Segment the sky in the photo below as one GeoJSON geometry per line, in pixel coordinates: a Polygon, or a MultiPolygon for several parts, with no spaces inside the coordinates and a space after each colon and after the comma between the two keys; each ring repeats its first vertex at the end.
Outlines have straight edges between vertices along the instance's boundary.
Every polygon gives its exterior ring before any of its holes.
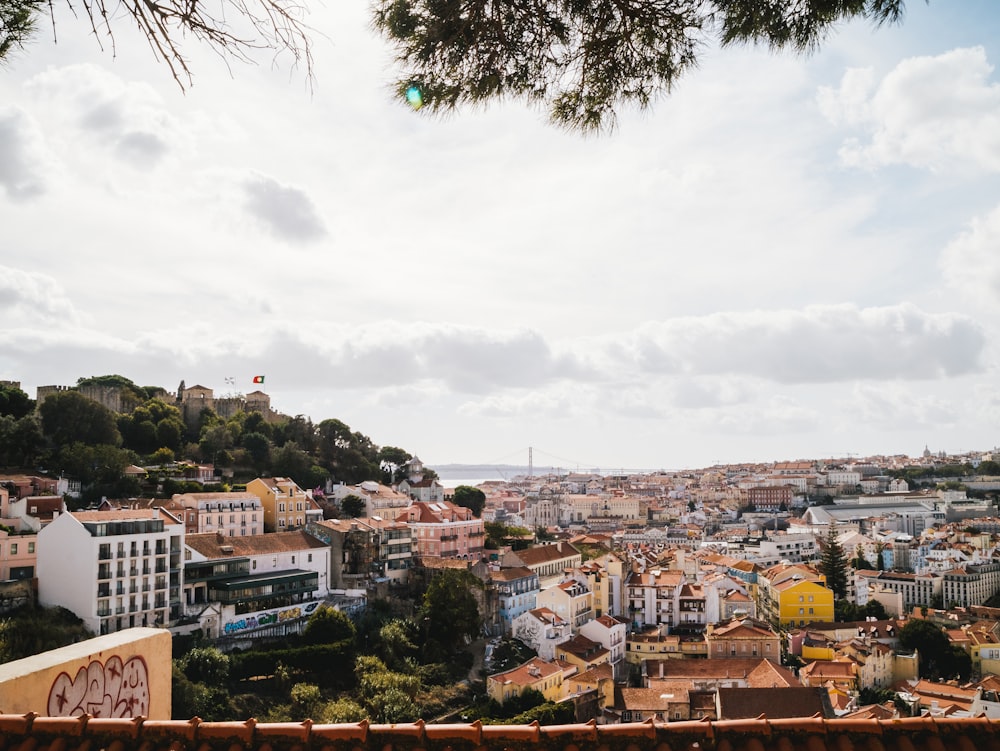
{"type": "Polygon", "coordinates": [[[1000,443],[1000,10],[997,0],[911,0],[903,24],[875,29],[862,21],[837,28],[818,52],[804,57],[747,47],[705,50],[700,64],[646,112],[624,109],[613,134],[584,136],[557,129],[536,107],[510,100],[437,118],[393,98],[393,50],[372,31],[366,1],[338,0],[312,6],[316,80],[262,51],[253,64],[229,63],[193,40],[184,43],[195,80],[184,92],[122,19],[113,52],[57,3],[56,43],[50,27],[0,69],[0,379],[19,381],[32,398],[36,387],[113,373],[174,391],[179,383],[250,392],[257,374],[280,413],[341,420],[382,446],[400,446],[429,464],[527,462],[577,469],[681,469],[730,462],[988,450],[1000,443]]]}

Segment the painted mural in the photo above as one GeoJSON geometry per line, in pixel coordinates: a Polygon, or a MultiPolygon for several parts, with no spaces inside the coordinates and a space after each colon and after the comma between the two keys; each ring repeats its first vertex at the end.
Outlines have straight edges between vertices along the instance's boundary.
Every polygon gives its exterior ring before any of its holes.
{"type": "Polygon", "coordinates": [[[86,667],[80,667],[73,679],[66,671],[59,674],[50,688],[48,700],[48,716],[72,716],[88,714],[94,717],[115,718],[128,718],[148,715],[150,702],[149,674],[145,660],[138,656],[123,661],[118,655],[109,658],[105,663],[95,659],[86,667]]]}

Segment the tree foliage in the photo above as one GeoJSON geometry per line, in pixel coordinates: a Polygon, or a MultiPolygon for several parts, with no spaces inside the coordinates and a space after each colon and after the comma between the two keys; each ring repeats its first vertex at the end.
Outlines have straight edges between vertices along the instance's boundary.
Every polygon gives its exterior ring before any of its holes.
{"type": "MultiPolygon", "coordinates": [[[[553,123],[586,131],[612,127],[622,104],[644,108],[672,89],[682,75],[695,66],[702,51],[712,45],[758,44],[776,50],[787,48],[800,52],[815,49],[836,25],[857,18],[880,24],[901,19],[906,0],[559,0],[504,1],[492,0],[375,0],[373,22],[393,46],[403,73],[396,85],[401,99],[432,111],[447,111],[459,106],[515,98],[546,107],[553,123]]],[[[191,77],[181,40],[191,36],[228,58],[248,61],[257,49],[271,49],[312,71],[310,31],[304,20],[305,8],[298,0],[155,0],[124,0],[119,4],[98,0],[80,6],[96,37],[114,49],[118,22],[134,24],[182,87],[191,77]]],[[[25,45],[46,9],[56,8],[39,0],[0,0],[0,58],[25,45]]]]}
{"type": "Polygon", "coordinates": [[[363,516],[366,512],[366,504],[364,499],[354,494],[347,494],[340,502],[341,513],[347,518],[357,518],[363,516]]]}
{"type": "Polygon", "coordinates": [[[453,653],[459,649],[464,638],[476,637],[481,624],[477,602],[470,589],[480,584],[468,571],[456,569],[444,569],[435,573],[424,595],[419,614],[426,628],[425,652],[429,646],[431,653],[440,650],[446,654],[453,653]]]}
{"type": "Polygon", "coordinates": [[[841,599],[847,596],[847,563],[843,549],[838,540],[835,527],[831,524],[828,530],[823,546],[819,569],[826,579],[826,586],[833,591],[835,599],[841,599]]]}
{"type": "Polygon", "coordinates": [[[470,509],[476,517],[480,517],[486,501],[485,493],[481,490],[472,486],[460,485],[454,489],[452,500],[457,505],[470,509]]]}
{"type": "Polygon", "coordinates": [[[43,432],[46,438],[58,447],[76,442],[93,445],[100,444],[118,446],[122,442],[113,413],[101,404],[75,391],[62,391],[50,395],[43,400],[39,408],[43,432]]]}
{"type": "Polygon", "coordinates": [[[462,105],[516,98],[545,106],[553,123],[586,132],[613,126],[618,108],[624,104],[646,108],[660,95],[670,91],[682,74],[696,65],[700,51],[716,41],[726,45],[752,42],[775,49],[790,48],[797,51],[814,50],[833,26],[856,17],[880,23],[899,20],[905,0],[665,0],[536,0],[532,2],[504,2],[445,0],[378,0],[375,7],[375,25],[393,44],[404,72],[397,85],[399,94],[433,111],[447,111],[462,105]]]}
{"type": "Polygon", "coordinates": [[[84,626],[83,621],[70,611],[61,607],[48,608],[25,605],[0,617],[0,663],[20,659],[51,650],[90,638],[94,635],[84,626]]]}
{"type": "MultiPolygon", "coordinates": [[[[21,419],[32,412],[35,405],[26,392],[18,388],[0,384],[0,416],[9,416],[15,419],[21,419]]],[[[0,24],[3,23],[1,15],[0,17],[0,24]]]]}
{"type": "Polygon", "coordinates": [[[900,630],[898,634],[901,645],[905,648],[919,651],[919,676],[934,679],[948,680],[956,677],[962,680],[967,680],[971,672],[971,657],[960,647],[953,645],[944,630],[930,621],[921,619],[910,619],[900,630]]]}
{"type": "MultiPolygon", "coordinates": [[[[155,57],[165,63],[174,79],[183,87],[190,83],[191,75],[183,44],[185,38],[190,37],[205,43],[225,58],[251,62],[256,50],[266,49],[291,58],[294,65],[303,64],[311,76],[312,52],[309,28],[304,20],[305,6],[294,0],[223,0],[217,3],[208,3],[203,0],[126,0],[120,3],[94,0],[79,5],[67,3],[64,10],[75,14],[79,8],[99,45],[116,49],[116,33],[124,26],[133,25],[146,37],[155,57]]],[[[0,0],[0,61],[15,50],[24,48],[40,25],[40,17],[47,11],[52,15],[51,23],[55,28],[57,5],[39,0],[0,0]]]]}
{"type": "Polygon", "coordinates": [[[303,641],[307,644],[334,644],[344,642],[353,642],[356,636],[355,626],[347,615],[336,608],[324,605],[318,608],[309,618],[303,633],[303,641]]]}

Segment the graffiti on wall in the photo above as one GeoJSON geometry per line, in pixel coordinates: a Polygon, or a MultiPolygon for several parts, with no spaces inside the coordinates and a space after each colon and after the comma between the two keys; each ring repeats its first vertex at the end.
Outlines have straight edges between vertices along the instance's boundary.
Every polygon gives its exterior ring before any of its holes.
{"type": "Polygon", "coordinates": [[[73,716],[88,714],[94,717],[115,718],[128,718],[148,715],[150,696],[147,664],[142,657],[132,657],[124,661],[117,655],[108,659],[106,663],[92,659],[88,666],[79,668],[74,679],[64,672],[55,679],[49,692],[48,716],[73,716]]]}
{"type": "Polygon", "coordinates": [[[321,603],[316,600],[300,606],[296,606],[270,611],[264,611],[246,615],[238,620],[226,622],[223,627],[224,634],[229,635],[289,621],[293,621],[311,615],[321,603]]]}

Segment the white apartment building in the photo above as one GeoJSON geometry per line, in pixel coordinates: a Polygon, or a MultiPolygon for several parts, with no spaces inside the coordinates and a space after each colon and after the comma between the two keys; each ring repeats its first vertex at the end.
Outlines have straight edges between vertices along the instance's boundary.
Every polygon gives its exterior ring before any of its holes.
{"type": "Polygon", "coordinates": [[[330,548],[324,543],[303,531],[291,531],[232,538],[214,534],[190,535],[185,540],[185,607],[187,615],[202,617],[210,604],[216,607],[210,622],[206,621],[204,627],[213,632],[212,636],[233,635],[252,630],[251,623],[265,625],[276,622],[270,617],[276,613],[278,620],[301,618],[305,606],[329,595],[328,581],[330,548]]]}
{"type": "Polygon", "coordinates": [[[179,559],[185,529],[178,519],[162,508],[138,510],[81,511],[61,514],[39,532],[37,554],[39,600],[42,605],[65,607],[81,618],[88,629],[102,635],[137,626],[166,626],[170,623],[172,605],[178,605],[182,578],[179,559]]]}
{"type": "Polygon", "coordinates": [[[610,652],[610,662],[613,668],[615,679],[623,680],[626,666],[625,659],[627,630],[627,622],[605,615],[591,620],[583,624],[578,630],[580,634],[600,644],[610,652]]]}
{"type": "Polygon", "coordinates": [[[257,495],[247,492],[194,492],[174,495],[166,508],[183,520],[186,534],[217,533],[227,537],[255,535],[264,533],[264,510],[260,499],[257,495]]]}

